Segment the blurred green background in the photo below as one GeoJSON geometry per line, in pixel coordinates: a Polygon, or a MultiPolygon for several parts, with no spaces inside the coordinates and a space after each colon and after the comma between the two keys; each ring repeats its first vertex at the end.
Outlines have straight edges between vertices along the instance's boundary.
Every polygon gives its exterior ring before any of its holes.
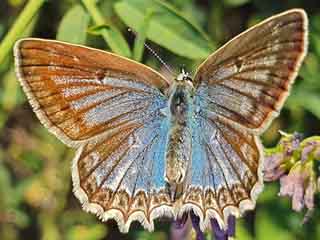
{"type": "MultiPolygon", "coordinates": [[[[185,64],[188,70],[192,71],[212,52],[232,37],[265,18],[285,10],[296,7],[304,8],[307,12],[310,20],[309,51],[296,82],[281,114],[273,123],[263,137],[264,146],[271,146],[277,143],[279,129],[289,132],[298,131],[306,136],[319,135],[320,127],[320,0],[268,0],[222,0],[218,1],[200,0],[177,0],[163,1],[141,0],[46,0],[0,0],[0,240],[29,239],[43,239],[47,240],[60,239],[72,240],[119,239],[168,239],[170,234],[170,221],[157,221],[155,233],[147,233],[137,224],[133,224],[129,233],[125,235],[119,233],[115,222],[100,223],[93,215],[85,213],[72,193],[70,167],[74,151],[64,146],[43,127],[33,113],[15,77],[12,52],[12,45],[17,38],[29,36],[62,40],[108,50],[118,53],[149,65],[163,72],[164,68],[154,56],[144,49],[145,40],[174,69],[178,69],[178,65],[185,64]],[[127,30],[128,26],[138,33],[137,37],[127,30]]],[[[320,211],[316,210],[310,220],[303,226],[302,221],[305,213],[293,213],[288,199],[278,197],[278,183],[268,184],[259,199],[256,210],[237,221],[237,239],[277,240],[306,239],[320,239],[320,211]]],[[[316,208],[319,207],[319,197],[316,197],[316,208]]],[[[212,239],[211,233],[207,233],[207,239],[212,239]]]]}

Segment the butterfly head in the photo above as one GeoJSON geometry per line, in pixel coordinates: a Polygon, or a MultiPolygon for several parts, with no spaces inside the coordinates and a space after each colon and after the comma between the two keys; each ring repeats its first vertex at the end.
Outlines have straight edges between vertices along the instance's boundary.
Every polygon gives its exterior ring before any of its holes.
{"type": "Polygon", "coordinates": [[[189,72],[185,71],[184,67],[182,65],[180,72],[180,74],[176,77],[176,81],[187,81],[191,83],[192,83],[192,79],[189,74],[189,72]]]}

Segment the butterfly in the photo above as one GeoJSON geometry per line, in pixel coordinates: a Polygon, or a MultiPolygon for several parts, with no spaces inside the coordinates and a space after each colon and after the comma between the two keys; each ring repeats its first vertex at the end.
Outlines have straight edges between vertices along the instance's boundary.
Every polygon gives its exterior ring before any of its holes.
{"type": "Polygon", "coordinates": [[[178,218],[191,209],[200,219],[200,227],[204,230],[209,225],[210,219],[215,218],[221,227],[226,228],[228,215],[240,216],[246,211],[255,207],[256,200],[263,187],[262,169],[263,161],[263,151],[259,136],[280,112],[307,51],[307,16],[303,9],[293,9],[269,18],[232,39],[206,59],[198,68],[193,78],[183,70],[175,79],[167,79],[147,66],[112,53],[77,45],[57,41],[32,38],[18,40],[14,48],[15,62],[17,76],[35,113],[45,127],[68,146],[77,149],[72,166],[73,191],[85,210],[94,213],[103,220],[115,219],[121,231],[127,232],[132,221],[138,221],[150,232],[154,227],[154,220],[162,216],[178,218]]]}

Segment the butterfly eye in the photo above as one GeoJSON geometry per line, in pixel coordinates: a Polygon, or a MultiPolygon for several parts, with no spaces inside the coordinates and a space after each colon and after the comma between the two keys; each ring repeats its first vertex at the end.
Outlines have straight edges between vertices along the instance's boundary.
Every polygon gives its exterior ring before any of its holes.
{"type": "Polygon", "coordinates": [[[193,79],[189,76],[185,76],[183,80],[190,81],[191,83],[193,79]]]}

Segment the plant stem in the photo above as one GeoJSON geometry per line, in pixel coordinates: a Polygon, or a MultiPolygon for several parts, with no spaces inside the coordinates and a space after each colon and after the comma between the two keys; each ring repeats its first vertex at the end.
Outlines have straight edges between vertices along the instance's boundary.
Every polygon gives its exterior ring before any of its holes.
{"type": "Polygon", "coordinates": [[[0,44],[0,65],[4,60],[5,58],[11,50],[13,46],[13,45],[18,38],[23,32],[34,16],[45,1],[46,0],[29,0],[28,2],[15,22],[0,44]]]}
{"type": "Polygon", "coordinates": [[[151,9],[147,9],[147,12],[145,16],[141,25],[142,26],[139,26],[138,34],[136,35],[135,40],[133,52],[133,59],[139,62],[140,62],[143,56],[144,50],[144,45],[147,38],[147,32],[150,22],[151,18],[154,13],[155,12],[151,9]]]}
{"type": "Polygon", "coordinates": [[[96,25],[105,26],[103,27],[105,28],[101,29],[101,34],[104,39],[113,52],[124,56],[129,57],[131,56],[131,52],[129,47],[125,39],[117,28],[113,26],[111,22],[107,21],[106,20],[103,16],[99,10],[96,5],[95,0],[82,0],[82,2],[91,16],[96,25]]]}
{"type": "Polygon", "coordinates": [[[93,0],[82,0],[83,3],[87,9],[95,23],[95,24],[99,25],[103,25],[105,24],[109,25],[104,18],[100,12],[95,4],[95,1],[93,0]]]}

